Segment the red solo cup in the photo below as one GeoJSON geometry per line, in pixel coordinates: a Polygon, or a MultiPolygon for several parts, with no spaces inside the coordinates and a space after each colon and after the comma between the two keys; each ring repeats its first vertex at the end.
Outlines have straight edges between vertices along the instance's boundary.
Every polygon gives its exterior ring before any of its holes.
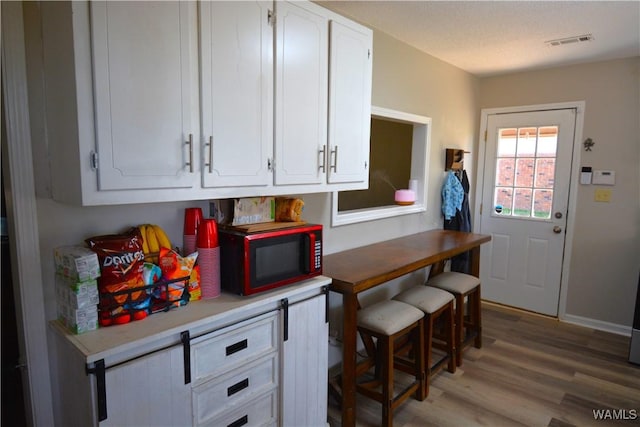
{"type": "Polygon", "coordinates": [[[197,236],[197,248],[215,248],[219,246],[218,240],[217,225],[214,219],[206,218],[208,219],[203,219],[199,226],[197,236]]]}
{"type": "Polygon", "coordinates": [[[198,230],[199,225],[202,221],[203,216],[201,208],[185,208],[184,227],[183,235],[196,235],[198,230]]]}

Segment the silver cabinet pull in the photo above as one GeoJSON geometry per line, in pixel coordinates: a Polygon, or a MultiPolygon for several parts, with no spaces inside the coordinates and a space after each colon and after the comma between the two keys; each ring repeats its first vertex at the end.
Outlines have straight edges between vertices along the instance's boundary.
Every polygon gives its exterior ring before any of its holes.
{"type": "Polygon", "coordinates": [[[333,169],[334,173],[337,173],[338,153],[338,146],[334,146],[336,147],[332,150],[331,149],[331,153],[333,156],[333,164],[330,165],[330,169],[333,169]]]}
{"type": "Polygon", "coordinates": [[[189,147],[189,161],[184,165],[189,167],[189,172],[193,174],[193,134],[189,134],[189,138],[186,142],[186,143],[189,147]]]}
{"type": "Polygon", "coordinates": [[[213,136],[210,136],[209,141],[206,145],[209,149],[208,163],[205,163],[205,166],[209,168],[208,169],[209,173],[212,173],[213,165],[213,136]]]}
{"type": "Polygon", "coordinates": [[[320,160],[321,158],[321,164],[319,164],[319,170],[322,170],[323,173],[327,172],[326,171],[326,158],[325,154],[326,150],[326,145],[323,145],[321,150],[319,150],[320,160]]]}

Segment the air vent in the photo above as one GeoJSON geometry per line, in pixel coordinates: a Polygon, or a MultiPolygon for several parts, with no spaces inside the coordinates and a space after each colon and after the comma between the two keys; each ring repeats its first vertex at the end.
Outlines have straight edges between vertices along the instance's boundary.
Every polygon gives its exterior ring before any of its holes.
{"type": "Polygon", "coordinates": [[[547,41],[546,40],[545,44],[552,47],[554,46],[558,46],[577,43],[582,42],[586,42],[594,40],[592,34],[584,34],[586,35],[575,36],[547,41]]]}

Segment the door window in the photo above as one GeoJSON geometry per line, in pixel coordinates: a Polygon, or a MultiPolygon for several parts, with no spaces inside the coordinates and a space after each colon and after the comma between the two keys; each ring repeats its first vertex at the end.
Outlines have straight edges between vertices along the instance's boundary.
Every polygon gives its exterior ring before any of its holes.
{"type": "Polygon", "coordinates": [[[504,128],[498,129],[498,137],[494,192],[494,209],[492,216],[539,219],[550,219],[552,211],[558,130],[558,126],[541,126],[539,127],[504,128]]]}

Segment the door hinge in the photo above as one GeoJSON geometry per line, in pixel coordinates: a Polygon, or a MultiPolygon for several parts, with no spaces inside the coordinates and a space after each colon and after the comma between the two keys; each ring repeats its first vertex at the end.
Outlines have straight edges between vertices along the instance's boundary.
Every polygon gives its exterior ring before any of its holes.
{"type": "Polygon", "coordinates": [[[489,131],[485,130],[484,137],[484,142],[487,142],[488,132],[489,131]]]}
{"type": "Polygon", "coordinates": [[[368,49],[368,59],[372,58],[371,57],[371,51],[372,50],[368,49]]]}
{"type": "Polygon", "coordinates": [[[90,165],[92,170],[95,171],[98,169],[98,153],[94,151],[91,151],[90,156],[90,165]]]}
{"type": "Polygon", "coordinates": [[[267,161],[267,167],[269,171],[272,171],[274,167],[274,160],[273,160],[270,158],[268,158],[267,161]]]}
{"type": "Polygon", "coordinates": [[[481,202],[479,209],[479,214],[482,215],[483,205],[481,202]]]}
{"type": "Polygon", "coordinates": [[[368,166],[368,162],[366,160],[364,163],[364,169],[366,170],[368,166]]]}
{"type": "Polygon", "coordinates": [[[273,10],[268,10],[268,24],[272,26],[275,26],[276,16],[275,12],[271,11],[273,10]]]}

